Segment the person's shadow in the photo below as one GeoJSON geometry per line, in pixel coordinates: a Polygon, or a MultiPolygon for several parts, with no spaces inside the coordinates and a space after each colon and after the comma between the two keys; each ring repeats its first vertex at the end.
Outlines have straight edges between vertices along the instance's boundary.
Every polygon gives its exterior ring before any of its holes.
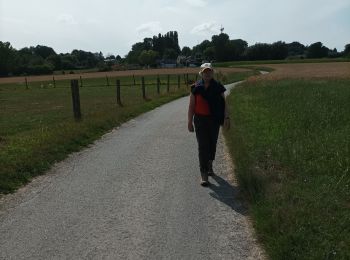
{"type": "Polygon", "coordinates": [[[246,207],[239,201],[238,196],[238,188],[233,186],[228,182],[222,178],[217,175],[213,175],[215,176],[211,176],[217,183],[219,185],[215,185],[212,181],[208,187],[214,192],[209,193],[209,195],[218,200],[224,203],[229,206],[234,210],[239,213],[243,215],[247,215],[248,211],[246,207]]]}

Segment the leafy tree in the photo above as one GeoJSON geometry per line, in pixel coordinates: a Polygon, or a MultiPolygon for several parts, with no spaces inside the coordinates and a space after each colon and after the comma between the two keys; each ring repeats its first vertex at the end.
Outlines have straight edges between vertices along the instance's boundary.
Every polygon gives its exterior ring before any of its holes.
{"type": "Polygon", "coordinates": [[[139,42],[132,45],[132,47],[131,52],[130,50],[126,58],[128,62],[128,63],[132,64],[136,64],[140,61],[138,59],[140,55],[143,50],[148,50],[147,45],[146,46],[144,42],[139,42]]]}
{"type": "Polygon", "coordinates": [[[284,59],[287,57],[288,53],[288,48],[286,43],[281,41],[279,41],[272,44],[270,50],[270,58],[274,60],[279,60],[284,59]]]}
{"type": "Polygon", "coordinates": [[[342,56],[342,53],[339,53],[335,47],[333,50],[329,50],[328,53],[328,57],[331,58],[337,58],[342,56]]]}
{"type": "Polygon", "coordinates": [[[164,50],[163,59],[176,59],[178,55],[178,53],[176,52],[177,51],[171,48],[167,48],[164,50]]]}
{"type": "Polygon", "coordinates": [[[110,54],[106,56],[106,59],[113,60],[115,60],[115,56],[112,54],[110,54]]]}
{"type": "Polygon", "coordinates": [[[57,55],[50,55],[50,56],[46,58],[46,61],[53,66],[54,70],[61,70],[62,68],[62,63],[61,56],[57,55]]]}
{"type": "Polygon", "coordinates": [[[117,55],[116,58],[115,58],[117,63],[119,63],[123,60],[122,59],[120,55],[117,55]]]}
{"type": "Polygon", "coordinates": [[[39,45],[35,47],[27,47],[17,50],[13,49],[9,43],[0,42],[0,75],[4,76],[9,75],[36,74],[44,74],[51,73],[55,70],[66,69],[89,68],[95,68],[99,62],[104,62],[104,58],[102,52],[96,53],[87,52],[82,50],[73,50],[72,53],[62,54],[57,55],[55,51],[51,47],[39,45]]]}
{"type": "Polygon", "coordinates": [[[264,43],[257,43],[247,48],[246,53],[246,58],[249,60],[268,60],[273,59],[275,60],[280,59],[284,59],[287,57],[288,53],[288,47],[286,43],[281,41],[279,41],[272,44],[264,43]]]}
{"type": "Polygon", "coordinates": [[[57,55],[55,51],[50,47],[39,45],[37,45],[34,49],[34,53],[39,56],[43,58],[44,59],[45,59],[50,56],[53,55],[57,55]]]}
{"type": "Polygon", "coordinates": [[[139,57],[139,63],[143,65],[149,65],[147,66],[154,65],[156,63],[156,59],[157,59],[159,55],[158,52],[156,52],[152,50],[145,50],[143,51],[142,51],[139,57]]]}
{"type": "Polygon", "coordinates": [[[138,52],[134,51],[131,50],[126,56],[125,58],[127,62],[127,63],[131,64],[135,64],[138,63],[138,58],[142,51],[138,52]]]}
{"type": "Polygon", "coordinates": [[[143,43],[142,49],[143,48],[145,50],[151,50],[153,47],[153,39],[151,38],[144,38],[143,43]]]}
{"type": "Polygon", "coordinates": [[[73,62],[75,68],[79,68],[83,69],[96,67],[99,62],[104,61],[104,57],[102,53],[101,52],[97,53],[88,52],[81,50],[76,50],[76,49],[71,52],[71,57],[69,57],[70,61],[73,62]]]}
{"type": "MultiPolygon", "coordinates": [[[[176,56],[180,54],[180,48],[178,42],[178,33],[175,31],[171,31],[169,32],[168,32],[164,35],[158,34],[158,38],[157,36],[153,36],[153,50],[158,52],[161,57],[165,58],[164,56],[166,49],[172,49],[176,54],[176,56]]],[[[166,56],[170,56],[167,53],[166,56]]]]}
{"type": "Polygon", "coordinates": [[[210,61],[214,60],[216,55],[215,50],[215,49],[212,45],[211,47],[207,47],[204,51],[203,54],[206,60],[207,59],[209,61],[210,61]]]}
{"type": "Polygon", "coordinates": [[[227,61],[234,60],[236,59],[235,55],[236,49],[234,43],[230,40],[226,42],[224,46],[224,50],[226,54],[221,58],[221,61],[227,61]]]}
{"type": "Polygon", "coordinates": [[[203,41],[199,44],[193,47],[192,53],[194,56],[200,54],[198,55],[202,55],[205,49],[207,49],[207,48],[212,46],[212,44],[209,40],[205,40],[203,41]]]}
{"type": "MultiPolygon", "coordinates": [[[[164,35],[158,34],[158,36],[153,36],[153,38],[144,38],[143,42],[139,42],[132,45],[131,51],[127,54],[126,59],[128,63],[141,63],[139,58],[142,52],[152,50],[158,53],[158,56],[167,59],[176,59],[180,52],[180,48],[178,44],[178,35],[176,31],[170,31],[164,35]]],[[[144,56],[145,58],[147,54],[143,54],[141,59],[142,61],[144,56]]]]}
{"type": "Polygon", "coordinates": [[[184,46],[181,51],[181,55],[186,56],[186,57],[190,56],[192,52],[190,47],[184,46]]]}
{"type": "Polygon", "coordinates": [[[193,47],[193,53],[195,57],[202,57],[206,59],[219,61],[238,60],[244,59],[245,48],[246,49],[248,45],[246,41],[240,39],[230,40],[228,34],[220,33],[222,34],[212,36],[212,41],[206,40],[199,44],[193,47]]]}
{"type": "Polygon", "coordinates": [[[306,48],[304,45],[296,41],[293,42],[288,44],[287,43],[288,55],[289,56],[291,56],[304,55],[306,48]]]}
{"type": "Polygon", "coordinates": [[[233,59],[234,60],[240,60],[244,59],[244,55],[245,51],[248,46],[248,43],[245,41],[241,39],[236,39],[234,40],[230,40],[231,44],[234,46],[233,51],[233,55],[232,53],[233,59]]]}
{"type": "Polygon", "coordinates": [[[223,33],[220,33],[222,34],[212,36],[212,47],[213,45],[215,49],[216,59],[218,61],[225,61],[230,59],[227,57],[227,53],[228,49],[232,46],[229,46],[229,37],[227,34],[223,33]]]}
{"type": "Polygon", "coordinates": [[[42,63],[44,64],[31,65],[26,68],[26,72],[29,74],[34,75],[51,74],[53,72],[54,68],[51,64],[47,63],[42,63]]]}
{"type": "Polygon", "coordinates": [[[307,57],[310,58],[320,58],[327,57],[329,50],[327,47],[323,46],[324,45],[320,42],[317,42],[310,45],[307,50],[307,57]]]}
{"type": "Polygon", "coordinates": [[[9,42],[4,42],[0,41],[0,76],[6,76],[12,72],[14,68],[14,58],[16,54],[14,50],[9,42]]]}
{"type": "Polygon", "coordinates": [[[61,61],[62,69],[69,70],[76,69],[76,64],[78,64],[77,57],[74,55],[69,54],[65,54],[61,56],[61,61]]]}
{"type": "Polygon", "coordinates": [[[333,58],[342,56],[350,58],[350,44],[346,45],[344,51],[340,53],[336,49],[330,50],[320,42],[314,43],[307,47],[300,43],[295,41],[287,44],[281,41],[270,44],[264,43],[257,43],[248,47],[247,42],[241,39],[230,40],[228,35],[224,33],[212,36],[211,40],[205,40],[192,48],[185,46],[180,50],[178,42],[178,33],[175,31],[170,31],[163,35],[159,33],[151,38],[144,38],[142,42],[138,42],[132,45],[131,49],[123,60],[119,55],[106,55],[110,62],[105,60],[102,52],[94,53],[74,49],[71,53],[62,54],[58,54],[50,47],[41,45],[26,47],[19,50],[14,49],[9,42],[0,42],[0,76],[31,74],[43,74],[50,73],[54,70],[88,68],[99,68],[99,70],[107,70],[111,69],[111,65],[115,63],[127,62],[132,64],[155,65],[157,58],[170,59],[176,59],[179,54],[186,56],[192,56],[193,62],[200,63],[203,59],[221,61],[238,60],[247,59],[252,60],[275,59],[283,59],[289,56],[307,55],[308,58],[314,58],[329,57],[333,58]]]}
{"type": "Polygon", "coordinates": [[[348,45],[345,45],[344,52],[343,51],[344,55],[344,56],[349,57],[350,57],[350,44],[346,44],[348,45]]]}
{"type": "Polygon", "coordinates": [[[100,61],[99,61],[97,65],[98,71],[102,72],[103,71],[109,71],[111,70],[111,66],[110,65],[105,63],[106,62],[100,61]]]}
{"type": "Polygon", "coordinates": [[[270,56],[271,50],[271,45],[266,43],[257,43],[253,45],[248,47],[246,51],[246,56],[248,60],[267,60],[271,58],[271,54],[270,56]]]}

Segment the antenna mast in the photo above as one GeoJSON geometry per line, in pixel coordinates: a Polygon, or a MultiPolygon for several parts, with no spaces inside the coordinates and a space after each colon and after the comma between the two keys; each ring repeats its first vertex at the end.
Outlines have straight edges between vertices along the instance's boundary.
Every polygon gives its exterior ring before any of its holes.
{"type": "Polygon", "coordinates": [[[224,28],[221,24],[220,32],[223,33],[224,29],[224,28]]]}

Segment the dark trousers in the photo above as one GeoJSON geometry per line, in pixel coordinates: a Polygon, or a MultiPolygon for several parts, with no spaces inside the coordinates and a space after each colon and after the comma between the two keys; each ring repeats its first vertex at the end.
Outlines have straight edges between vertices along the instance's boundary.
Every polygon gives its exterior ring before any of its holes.
{"type": "Polygon", "coordinates": [[[220,124],[215,121],[212,116],[205,116],[194,114],[194,123],[196,136],[198,144],[199,163],[201,172],[204,172],[208,170],[208,161],[215,159],[216,148],[218,137],[220,126],[220,124]]]}

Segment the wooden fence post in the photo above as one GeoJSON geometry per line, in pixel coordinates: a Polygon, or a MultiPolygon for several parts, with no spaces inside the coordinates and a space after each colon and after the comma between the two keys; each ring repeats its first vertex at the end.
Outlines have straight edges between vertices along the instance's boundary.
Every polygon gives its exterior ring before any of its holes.
{"type": "Polygon", "coordinates": [[[78,80],[71,80],[71,90],[72,94],[73,108],[74,117],[77,121],[81,119],[80,101],[79,88],[78,84],[78,80]]]}
{"type": "Polygon", "coordinates": [[[160,83],[159,74],[157,77],[157,93],[160,94],[160,83]]]}
{"type": "Polygon", "coordinates": [[[186,75],[186,85],[188,88],[188,79],[189,81],[188,72],[186,75]]]}
{"type": "Polygon", "coordinates": [[[80,74],[80,87],[84,87],[83,86],[82,76],[80,74]]]}
{"type": "Polygon", "coordinates": [[[178,75],[178,88],[180,88],[180,75],[178,75]]]}
{"type": "Polygon", "coordinates": [[[136,85],[135,76],[133,73],[133,79],[134,87],[136,85]]]}
{"type": "Polygon", "coordinates": [[[167,78],[167,92],[169,92],[170,88],[170,76],[168,73],[167,78]]]}
{"type": "Polygon", "coordinates": [[[106,83],[108,87],[109,85],[109,79],[107,75],[106,76],[106,83]]]}
{"type": "Polygon", "coordinates": [[[56,88],[56,85],[54,75],[53,78],[53,87],[56,88]]]}
{"type": "Polygon", "coordinates": [[[143,99],[146,99],[145,82],[144,77],[143,75],[142,78],[142,93],[143,99]]]}
{"type": "Polygon", "coordinates": [[[122,106],[120,92],[120,81],[118,78],[116,81],[117,98],[117,104],[120,106],[122,106]]]}
{"type": "Polygon", "coordinates": [[[28,84],[27,78],[25,77],[26,90],[27,89],[29,89],[28,84]]]}

